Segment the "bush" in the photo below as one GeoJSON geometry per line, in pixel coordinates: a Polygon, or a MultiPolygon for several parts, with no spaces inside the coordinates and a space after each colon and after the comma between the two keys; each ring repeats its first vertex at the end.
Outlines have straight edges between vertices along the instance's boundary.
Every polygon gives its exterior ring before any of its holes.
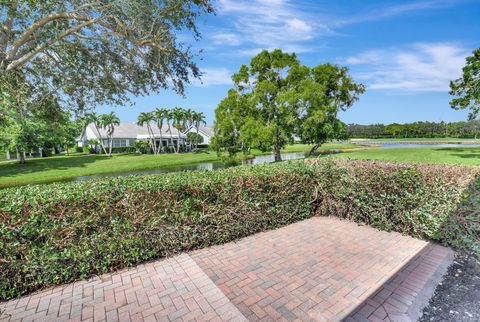
{"type": "Polygon", "coordinates": [[[397,163],[388,163],[375,161],[345,160],[338,159],[335,163],[315,162],[314,167],[318,177],[323,179],[317,182],[317,193],[319,200],[315,213],[317,215],[331,215],[361,223],[370,225],[382,230],[395,231],[415,237],[441,240],[440,233],[441,227],[455,210],[462,197],[463,193],[478,173],[477,168],[462,166],[432,165],[409,165],[397,163]]]}
{"type": "Polygon", "coordinates": [[[142,154],[146,154],[150,149],[150,146],[148,141],[142,140],[138,140],[140,141],[135,141],[134,146],[135,150],[142,154]]]}
{"type": "Polygon", "coordinates": [[[480,178],[478,178],[470,184],[459,205],[455,211],[451,213],[451,214],[443,225],[439,233],[438,238],[442,243],[448,246],[452,246],[459,249],[474,251],[480,258],[480,178]]]}
{"type": "Polygon", "coordinates": [[[174,173],[165,175],[104,179],[95,181],[20,187],[0,191],[0,288],[0,298],[6,299],[47,286],[67,282],[139,263],[143,261],[173,254],[178,252],[227,242],[259,231],[279,227],[310,216],[310,195],[303,192],[313,181],[312,170],[303,163],[245,168],[241,167],[225,171],[211,172],[174,173]]]}
{"type": "Polygon", "coordinates": [[[415,236],[451,240],[444,232],[464,191],[477,172],[476,168],[440,166],[414,166],[363,161],[322,160],[305,162],[301,161],[243,167],[214,171],[201,171],[104,179],[81,182],[56,183],[48,185],[15,187],[0,190],[0,299],[7,299],[48,286],[68,282],[184,251],[228,242],[264,230],[275,228],[316,215],[333,215],[372,225],[382,229],[395,230],[415,236]]]}

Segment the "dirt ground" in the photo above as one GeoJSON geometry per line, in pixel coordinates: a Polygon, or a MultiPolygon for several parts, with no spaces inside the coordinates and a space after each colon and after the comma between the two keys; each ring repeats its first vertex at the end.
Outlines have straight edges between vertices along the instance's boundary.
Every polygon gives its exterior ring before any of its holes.
{"type": "Polygon", "coordinates": [[[473,254],[464,252],[457,254],[453,263],[449,268],[442,282],[437,287],[434,295],[423,312],[423,316],[419,320],[419,322],[435,321],[476,322],[480,321],[480,259],[473,254]]]}

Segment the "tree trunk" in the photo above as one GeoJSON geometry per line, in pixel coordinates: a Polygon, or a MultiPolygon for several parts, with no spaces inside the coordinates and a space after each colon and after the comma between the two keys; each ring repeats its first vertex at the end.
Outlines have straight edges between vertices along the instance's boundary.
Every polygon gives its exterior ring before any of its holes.
{"type": "Polygon", "coordinates": [[[312,148],[309,153],[310,156],[314,155],[316,151],[316,150],[322,145],[318,143],[316,144],[312,147],[312,148]]]}
{"type": "Polygon", "coordinates": [[[24,152],[20,152],[19,155],[19,162],[20,164],[24,164],[26,163],[25,154],[24,152]]]}
{"type": "Polygon", "coordinates": [[[109,151],[108,156],[110,156],[111,158],[112,154],[113,140],[112,136],[111,138],[110,136],[108,140],[109,147],[109,151]]]}
{"type": "Polygon", "coordinates": [[[96,124],[95,123],[95,127],[97,131],[99,138],[99,140],[98,140],[100,144],[101,150],[102,148],[104,152],[107,156],[107,152],[106,149],[104,145],[104,143],[98,128],[96,124]]]}
{"type": "Polygon", "coordinates": [[[281,157],[281,153],[280,148],[279,146],[275,146],[274,149],[274,161],[277,162],[282,161],[281,157]]]}
{"type": "Polygon", "coordinates": [[[11,160],[10,152],[7,146],[6,151],[6,160],[11,160]]]}
{"type": "Polygon", "coordinates": [[[199,128],[197,125],[196,129],[196,133],[197,135],[195,143],[195,149],[198,149],[198,138],[199,132],[199,128]]]}

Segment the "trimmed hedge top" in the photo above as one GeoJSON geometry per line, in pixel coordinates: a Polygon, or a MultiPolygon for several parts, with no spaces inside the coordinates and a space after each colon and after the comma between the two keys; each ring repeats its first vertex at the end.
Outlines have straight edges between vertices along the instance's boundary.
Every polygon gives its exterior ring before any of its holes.
{"type": "Polygon", "coordinates": [[[11,188],[0,190],[0,299],[7,299],[48,286],[69,282],[184,251],[228,242],[264,230],[275,228],[316,215],[336,216],[371,225],[380,229],[394,230],[417,237],[438,239],[445,243],[461,246],[474,239],[473,234],[461,239],[454,233],[459,216],[456,210],[464,192],[478,174],[478,168],[457,166],[421,165],[328,159],[286,162],[213,171],[200,171],[114,178],[11,188]]]}

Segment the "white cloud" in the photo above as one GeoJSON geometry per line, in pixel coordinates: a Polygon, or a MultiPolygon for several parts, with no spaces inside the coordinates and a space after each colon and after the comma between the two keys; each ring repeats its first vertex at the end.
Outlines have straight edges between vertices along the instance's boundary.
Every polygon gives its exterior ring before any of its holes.
{"type": "Polygon", "coordinates": [[[354,65],[359,72],[355,73],[358,78],[366,82],[369,89],[382,89],[406,91],[448,91],[450,81],[460,76],[462,67],[465,62],[465,57],[469,55],[469,51],[454,44],[448,43],[419,43],[403,48],[393,48],[368,51],[348,58],[344,61],[349,65],[354,65]]]}
{"type": "MultiPolygon", "coordinates": [[[[228,38],[234,39],[231,45],[238,45],[242,42],[244,49],[238,53],[258,52],[257,48],[266,49],[280,48],[287,51],[290,48],[298,49],[303,52],[311,50],[305,43],[320,34],[325,34],[329,32],[327,27],[315,21],[315,19],[307,13],[298,9],[294,6],[294,2],[287,0],[255,0],[251,1],[243,0],[219,0],[219,8],[218,12],[219,16],[224,16],[225,20],[232,26],[232,32],[228,32],[228,38]]],[[[220,40],[227,37],[223,35],[220,35],[220,40]]],[[[212,38],[218,39],[218,35],[212,38]]]]}
{"type": "Polygon", "coordinates": [[[237,34],[230,32],[219,32],[217,33],[213,33],[209,36],[212,40],[213,44],[218,45],[226,45],[235,46],[240,45],[242,41],[240,36],[237,34]]]}
{"type": "Polygon", "coordinates": [[[386,18],[424,11],[448,8],[461,0],[428,0],[426,1],[417,1],[397,4],[389,6],[385,6],[371,9],[353,16],[337,19],[333,24],[336,26],[348,25],[371,21],[375,21],[386,18]]]}
{"type": "Polygon", "coordinates": [[[195,80],[192,84],[193,86],[202,87],[218,86],[225,85],[232,85],[231,75],[232,77],[232,72],[225,68],[202,68],[201,70],[203,74],[200,80],[195,80]]]}
{"type": "Polygon", "coordinates": [[[350,65],[369,64],[377,63],[381,61],[383,57],[381,56],[383,56],[380,51],[368,51],[355,56],[354,56],[347,58],[345,62],[350,65]]]}

